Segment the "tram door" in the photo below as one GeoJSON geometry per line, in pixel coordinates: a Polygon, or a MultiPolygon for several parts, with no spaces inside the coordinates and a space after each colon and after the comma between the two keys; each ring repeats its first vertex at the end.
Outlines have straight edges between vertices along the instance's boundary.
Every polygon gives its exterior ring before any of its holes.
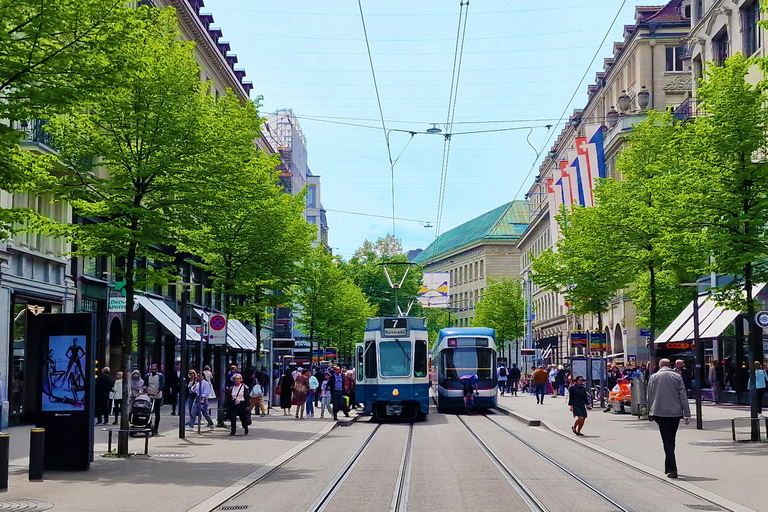
{"type": "Polygon", "coordinates": [[[366,386],[362,385],[364,381],[364,343],[357,343],[355,346],[355,359],[356,391],[356,400],[360,403],[365,403],[366,390],[366,386]]]}

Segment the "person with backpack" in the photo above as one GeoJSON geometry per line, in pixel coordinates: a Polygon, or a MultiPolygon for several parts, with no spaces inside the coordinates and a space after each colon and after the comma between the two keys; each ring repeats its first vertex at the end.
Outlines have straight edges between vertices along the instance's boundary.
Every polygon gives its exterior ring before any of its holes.
{"type": "Polygon", "coordinates": [[[502,396],[504,396],[507,386],[507,378],[508,372],[504,364],[501,364],[497,370],[498,380],[498,386],[500,390],[502,396]]]}
{"type": "Polygon", "coordinates": [[[250,392],[250,403],[248,407],[249,412],[254,410],[257,406],[261,418],[262,417],[266,416],[266,408],[263,401],[263,388],[261,384],[257,378],[254,380],[252,388],[250,392]]]}
{"type": "Polygon", "coordinates": [[[521,377],[521,372],[517,365],[513,363],[512,368],[509,369],[508,382],[508,388],[509,392],[515,396],[517,396],[518,385],[521,377]]]}

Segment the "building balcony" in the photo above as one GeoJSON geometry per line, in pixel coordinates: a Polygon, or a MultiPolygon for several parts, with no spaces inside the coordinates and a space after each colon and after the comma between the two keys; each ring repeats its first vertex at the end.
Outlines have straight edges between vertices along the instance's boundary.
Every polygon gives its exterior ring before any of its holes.
{"type": "Polygon", "coordinates": [[[704,113],[700,107],[700,101],[688,96],[674,111],[673,115],[676,120],[684,122],[696,117],[700,117],[704,115],[704,113]]]}
{"type": "Polygon", "coordinates": [[[48,123],[48,119],[34,119],[30,120],[13,121],[13,129],[23,133],[23,140],[24,142],[40,144],[52,151],[56,151],[57,149],[52,135],[44,130],[44,126],[48,123]]]}

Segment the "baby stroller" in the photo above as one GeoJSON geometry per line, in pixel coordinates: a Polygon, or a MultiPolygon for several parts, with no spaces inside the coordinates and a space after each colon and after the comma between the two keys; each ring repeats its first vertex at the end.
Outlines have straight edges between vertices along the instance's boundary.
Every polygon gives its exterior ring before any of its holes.
{"type": "MultiPolygon", "coordinates": [[[[153,429],[152,428],[154,401],[149,395],[142,393],[135,397],[131,405],[131,411],[129,419],[130,429],[147,428],[153,429]]],[[[133,431],[129,435],[134,436],[133,431]]]]}

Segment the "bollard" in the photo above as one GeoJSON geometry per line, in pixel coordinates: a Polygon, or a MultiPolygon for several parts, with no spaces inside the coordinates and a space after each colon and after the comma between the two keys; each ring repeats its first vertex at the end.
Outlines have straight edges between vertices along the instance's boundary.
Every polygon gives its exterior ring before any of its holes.
{"type": "Polygon", "coordinates": [[[42,482],[44,473],[43,467],[44,465],[44,450],[45,428],[33,428],[30,432],[30,450],[29,473],[29,481],[38,482],[42,482]]]}
{"type": "Polygon", "coordinates": [[[0,492],[7,492],[8,488],[9,466],[9,447],[10,435],[6,433],[0,433],[0,492]]]}

